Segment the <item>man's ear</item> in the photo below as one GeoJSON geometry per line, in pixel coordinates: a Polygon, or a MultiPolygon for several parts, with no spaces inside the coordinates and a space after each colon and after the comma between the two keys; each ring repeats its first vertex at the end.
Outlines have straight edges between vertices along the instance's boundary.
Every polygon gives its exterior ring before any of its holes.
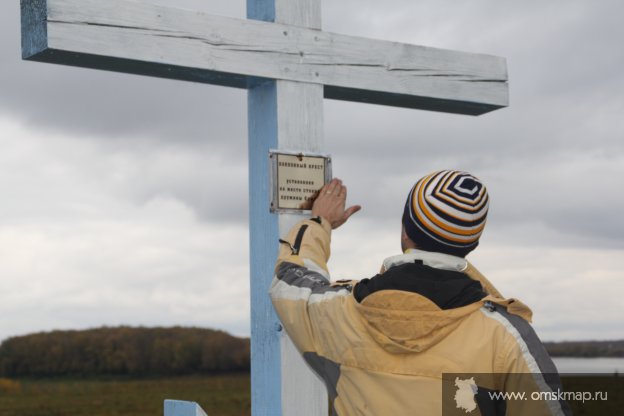
{"type": "Polygon", "coordinates": [[[404,225],[402,225],[401,234],[401,247],[403,252],[410,248],[414,248],[414,244],[407,234],[404,225]]]}
{"type": "Polygon", "coordinates": [[[402,251],[404,252],[408,249],[417,249],[418,247],[416,243],[407,235],[404,225],[402,225],[401,234],[401,243],[402,251]]]}

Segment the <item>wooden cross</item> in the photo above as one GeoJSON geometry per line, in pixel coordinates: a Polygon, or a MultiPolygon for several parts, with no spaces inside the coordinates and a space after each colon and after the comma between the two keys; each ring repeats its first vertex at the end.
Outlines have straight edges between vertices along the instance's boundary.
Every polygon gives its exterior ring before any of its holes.
{"type": "Polygon", "coordinates": [[[248,89],[248,100],[251,290],[252,406],[254,415],[322,415],[327,413],[327,398],[322,385],[309,371],[282,331],[267,294],[277,253],[277,240],[302,216],[290,214],[269,214],[269,181],[268,150],[275,149],[321,152],[323,147],[323,97],[344,100],[463,114],[478,115],[506,106],[508,102],[506,63],[503,58],[321,32],[321,0],[246,0],[248,20],[223,17],[126,0],[21,0],[22,22],[22,50],[24,59],[184,80],[248,89]]]}

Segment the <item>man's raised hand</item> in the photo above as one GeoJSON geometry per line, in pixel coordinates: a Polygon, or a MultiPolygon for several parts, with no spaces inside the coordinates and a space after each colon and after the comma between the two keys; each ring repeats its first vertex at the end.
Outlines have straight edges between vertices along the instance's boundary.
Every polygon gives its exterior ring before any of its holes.
{"type": "Polygon", "coordinates": [[[328,221],[331,225],[332,229],[336,229],[346,222],[352,215],[360,210],[362,206],[355,205],[345,209],[347,194],[347,188],[342,183],[340,179],[335,178],[321,189],[318,196],[315,200],[312,209],[312,215],[321,217],[328,221]]]}

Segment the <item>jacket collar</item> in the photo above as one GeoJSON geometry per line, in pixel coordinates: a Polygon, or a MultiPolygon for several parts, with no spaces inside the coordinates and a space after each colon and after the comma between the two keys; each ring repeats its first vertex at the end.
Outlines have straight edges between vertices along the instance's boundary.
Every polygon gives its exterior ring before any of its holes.
{"type": "Polygon", "coordinates": [[[382,272],[399,265],[407,263],[412,263],[418,260],[422,261],[424,265],[438,269],[448,270],[462,272],[468,268],[468,262],[464,258],[436,252],[432,252],[414,249],[409,249],[403,254],[390,257],[384,260],[382,270],[382,272]]]}
{"type": "Polygon", "coordinates": [[[441,253],[424,251],[415,249],[408,249],[404,254],[390,257],[384,260],[381,272],[382,273],[393,267],[418,260],[422,260],[423,264],[435,268],[463,272],[468,275],[471,279],[479,281],[485,290],[489,295],[481,300],[481,303],[488,301],[505,306],[510,313],[520,316],[531,323],[532,315],[532,311],[525,304],[514,298],[505,299],[501,293],[470,263],[466,259],[441,253]]]}

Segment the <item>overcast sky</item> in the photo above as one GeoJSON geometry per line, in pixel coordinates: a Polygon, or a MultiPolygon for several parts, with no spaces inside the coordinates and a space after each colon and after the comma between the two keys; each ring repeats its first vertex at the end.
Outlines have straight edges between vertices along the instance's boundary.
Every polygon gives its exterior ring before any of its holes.
{"type": "MultiPolygon", "coordinates": [[[[452,168],[470,171],[487,183],[491,197],[489,220],[480,247],[469,258],[506,296],[519,298],[534,309],[534,325],[543,340],[624,338],[622,303],[624,294],[624,197],[620,182],[624,176],[624,27],[624,3],[616,0],[587,1],[557,0],[545,1],[336,0],[323,4],[323,29],[340,33],[503,56],[508,60],[511,107],[478,117],[472,117],[325,100],[325,148],[333,157],[334,173],[347,183],[351,202],[361,204],[364,209],[334,235],[331,269],[334,277],[371,277],[385,257],[398,253],[401,210],[409,189],[419,177],[433,170],[452,168]]],[[[84,328],[105,325],[196,325],[226,330],[237,335],[249,335],[246,91],[242,90],[21,61],[19,31],[19,0],[10,0],[0,5],[0,339],[40,330],[84,328]]],[[[244,18],[245,1],[151,1],[244,18]]]]}

